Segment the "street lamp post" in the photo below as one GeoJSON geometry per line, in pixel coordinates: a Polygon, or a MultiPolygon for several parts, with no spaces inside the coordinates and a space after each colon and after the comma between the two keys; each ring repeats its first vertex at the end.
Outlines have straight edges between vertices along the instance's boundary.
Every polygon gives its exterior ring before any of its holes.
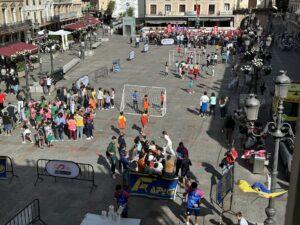
{"type": "Polygon", "coordinates": [[[50,59],[51,67],[50,74],[52,75],[54,71],[53,58],[53,46],[51,46],[50,49],[50,59]]]}
{"type": "Polygon", "coordinates": [[[41,51],[40,47],[40,43],[38,43],[38,52],[39,66],[39,75],[42,75],[43,73],[42,62],[41,51]]]}
{"type": "MultiPolygon", "coordinates": [[[[288,88],[291,82],[285,71],[280,71],[281,74],[276,78],[275,85],[275,95],[279,100],[277,110],[277,116],[275,120],[268,123],[261,134],[256,134],[252,132],[254,136],[260,136],[263,134],[269,133],[275,140],[275,146],[274,153],[272,159],[271,184],[271,192],[274,192],[276,188],[278,169],[279,145],[282,138],[289,134],[290,135],[294,136],[291,127],[288,123],[284,123],[282,118],[283,114],[283,101],[286,97],[288,92],[288,88]]],[[[254,128],[254,121],[257,120],[260,103],[253,94],[246,99],[245,106],[246,115],[251,127],[254,128]]],[[[265,210],[267,218],[264,222],[265,225],[276,225],[275,217],[276,213],[275,206],[275,198],[269,198],[268,206],[265,210]]]]}
{"type": "MultiPolygon", "coordinates": [[[[27,63],[25,59],[25,100],[25,101],[27,105],[29,104],[30,96],[29,80],[29,66],[28,61],[27,63]]],[[[25,56],[23,57],[25,58],[25,56]]]]}

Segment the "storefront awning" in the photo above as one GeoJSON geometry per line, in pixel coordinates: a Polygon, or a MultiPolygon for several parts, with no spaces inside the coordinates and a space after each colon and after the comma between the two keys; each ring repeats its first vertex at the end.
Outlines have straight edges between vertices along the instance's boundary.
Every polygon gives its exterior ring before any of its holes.
{"type": "Polygon", "coordinates": [[[230,17],[191,17],[187,19],[190,21],[229,21],[233,19],[230,17]]]}
{"type": "Polygon", "coordinates": [[[66,30],[72,31],[79,30],[83,30],[87,28],[89,26],[96,26],[96,25],[101,23],[101,21],[99,19],[89,15],[85,15],[83,19],[83,21],[78,22],[71,24],[69,24],[62,27],[66,30]]]}
{"type": "Polygon", "coordinates": [[[6,46],[0,48],[0,56],[3,57],[9,58],[17,53],[22,53],[27,51],[27,52],[31,53],[35,53],[38,51],[38,47],[34,45],[25,43],[23,42],[20,42],[16,43],[10,44],[6,46]]]}
{"type": "Polygon", "coordinates": [[[162,20],[146,20],[145,23],[152,24],[166,24],[164,23],[169,24],[169,23],[172,24],[185,24],[188,22],[186,21],[178,21],[162,20]]]}

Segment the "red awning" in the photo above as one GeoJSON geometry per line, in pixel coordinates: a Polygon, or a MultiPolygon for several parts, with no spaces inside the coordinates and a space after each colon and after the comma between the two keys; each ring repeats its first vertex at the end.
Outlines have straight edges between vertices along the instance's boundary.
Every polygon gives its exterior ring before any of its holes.
{"type": "Polygon", "coordinates": [[[23,42],[20,42],[16,43],[10,44],[6,46],[0,48],[0,54],[1,56],[9,58],[17,53],[23,52],[27,51],[31,53],[36,53],[38,51],[38,47],[34,45],[30,44],[27,44],[23,42]]]}
{"type": "Polygon", "coordinates": [[[76,23],[75,23],[63,26],[64,29],[67,30],[73,31],[77,30],[81,30],[86,28],[86,26],[84,22],[78,22],[76,23]]]}
{"type": "Polygon", "coordinates": [[[81,30],[85,29],[89,26],[94,26],[101,23],[101,21],[99,19],[89,15],[85,15],[83,19],[85,21],[78,22],[71,24],[69,24],[62,27],[66,30],[74,31],[77,30],[81,30]]]}

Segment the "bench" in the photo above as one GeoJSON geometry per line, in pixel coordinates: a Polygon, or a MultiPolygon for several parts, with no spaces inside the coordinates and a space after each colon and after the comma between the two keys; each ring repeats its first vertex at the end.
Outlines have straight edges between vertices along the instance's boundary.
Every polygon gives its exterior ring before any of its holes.
{"type": "Polygon", "coordinates": [[[63,73],[66,73],[72,68],[80,62],[80,59],[78,58],[73,58],[72,60],[63,66],[63,73]]]}
{"type": "Polygon", "coordinates": [[[101,45],[101,42],[99,41],[97,42],[96,42],[92,44],[92,48],[95,49],[101,45]]]}

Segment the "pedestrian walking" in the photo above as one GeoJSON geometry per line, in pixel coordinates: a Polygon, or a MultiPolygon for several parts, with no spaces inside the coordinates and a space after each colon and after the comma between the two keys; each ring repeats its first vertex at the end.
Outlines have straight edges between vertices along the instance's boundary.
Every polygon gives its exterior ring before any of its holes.
{"type": "Polygon", "coordinates": [[[127,218],[128,216],[128,205],[129,193],[123,189],[121,185],[116,185],[114,197],[115,197],[117,203],[118,211],[120,211],[123,218],[127,218]]]}
{"type": "Polygon", "coordinates": [[[226,96],[221,96],[221,98],[219,100],[220,114],[221,118],[225,118],[227,113],[227,109],[228,97],[226,96]]]}
{"type": "Polygon", "coordinates": [[[201,95],[200,102],[200,114],[198,114],[202,117],[205,117],[207,113],[208,108],[209,98],[207,95],[207,94],[206,90],[202,96],[201,95]]]}
{"type": "Polygon", "coordinates": [[[112,178],[114,179],[116,178],[115,173],[117,157],[116,154],[116,139],[118,139],[114,136],[113,136],[110,143],[109,144],[106,150],[106,155],[109,161],[110,161],[111,167],[112,178]]]}
{"type": "Polygon", "coordinates": [[[222,129],[223,134],[225,132],[226,139],[226,143],[228,146],[232,146],[233,142],[233,135],[235,128],[235,122],[232,116],[230,114],[226,119],[224,123],[224,125],[222,129]]]}
{"type": "Polygon", "coordinates": [[[50,76],[47,76],[46,81],[47,91],[49,96],[51,93],[52,79],[50,76]]]}
{"type": "Polygon", "coordinates": [[[188,93],[190,94],[194,94],[193,85],[194,82],[192,78],[189,78],[188,87],[188,93]]]}
{"type": "Polygon", "coordinates": [[[210,107],[210,115],[216,116],[215,115],[215,111],[217,100],[214,92],[213,92],[210,97],[209,101],[210,107]]]}
{"type": "Polygon", "coordinates": [[[176,155],[176,154],[172,147],[172,142],[167,132],[165,131],[162,132],[163,136],[163,137],[165,141],[165,146],[163,148],[163,154],[165,155],[168,149],[170,151],[171,155],[176,155]]]}
{"type": "Polygon", "coordinates": [[[186,219],[186,224],[189,225],[190,223],[190,219],[191,215],[194,215],[195,217],[195,225],[198,225],[198,218],[200,215],[200,208],[201,200],[202,200],[204,196],[204,192],[199,188],[196,182],[192,182],[191,186],[190,187],[184,194],[185,197],[187,194],[187,200],[186,219]]]}
{"type": "Polygon", "coordinates": [[[178,176],[179,172],[182,168],[182,162],[185,155],[189,156],[188,149],[184,146],[183,142],[180,142],[178,146],[176,151],[177,155],[176,167],[175,176],[178,176]]]}

